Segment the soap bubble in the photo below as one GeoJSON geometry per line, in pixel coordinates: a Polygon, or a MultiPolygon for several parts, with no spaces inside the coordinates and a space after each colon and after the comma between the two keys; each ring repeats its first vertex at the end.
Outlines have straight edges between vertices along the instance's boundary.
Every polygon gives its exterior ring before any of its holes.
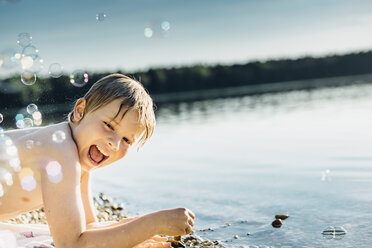
{"type": "Polygon", "coordinates": [[[40,111],[36,110],[36,111],[32,113],[32,118],[33,116],[34,121],[37,120],[41,120],[42,119],[42,115],[40,111]]]}
{"type": "Polygon", "coordinates": [[[35,189],[36,187],[36,181],[34,177],[32,176],[24,176],[21,180],[21,185],[23,189],[27,191],[31,191],[35,189]]]}
{"type": "Polygon", "coordinates": [[[17,128],[21,129],[25,128],[25,124],[24,120],[20,119],[22,120],[17,120],[16,123],[17,128]]]}
{"type": "Polygon", "coordinates": [[[170,23],[167,21],[163,21],[161,24],[161,26],[162,30],[167,31],[169,31],[170,27],[170,23]]]}
{"type": "Polygon", "coordinates": [[[13,158],[9,160],[9,164],[11,167],[15,172],[19,172],[21,169],[20,161],[19,158],[13,158]]]}
{"type": "Polygon", "coordinates": [[[5,49],[0,52],[0,68],[9,69],[14,68],[17,64],[17,52],[13,49],[5,49]]]}
{"type": "Polygon", "coordinates": [[[70,83],[77,87],[82,87],[88,82],[89,76],[88,78],[88,73],[85,72],[80,70],[77,70],[70,74],[70,83]]]}
{"type": "Polygon", "coordinates": [[[20,120],[24,120],[24,115],[22,114],[17,114],[15,117],[16,122],[17,121],[20,120]]]}
{"type": "Polygon", "coordinates": [[[34,120],[34,125],[39,126],[42,124],[42,119],[38,119],[34,120]]]}
{"type": "Polygon", "coordinates": [[[321,180],[324,181],[331,181],[330,171],[331,172],[329,169],[324,170],[326,171],[321,171],[321,180]]]}
{"type": "Polygon", "coordinates": [[[33,62],[31,66],[31,67],[28,68],[29,71],[36,73],[38,73],[44,69],[44,61],[41,57],[37,55],[33,60],[33,62]]]}
{"type": "Polygon", "coordinates": [[[33,120],[29,118],[26,118],[23,120],[24,124],[24,128],[28,128],[33,127],[33,120]]]}
{"type": "Polygon", "coordinates": [[[37,110],[38,112],[38,108],[36,104],[29,104],[27,107],[27,112],[31,115],[33,115],[37,110]]]}
{"type": "Polygon", "coordinates": [[[46,169],[48,176],[49,181],[53,183],[59,183],[62,179],[62,168],[60,164],[56,161],[52,161],[48,163],[45,169],[46,169]]]}
{"type": "Polygon", "coordinates": [[[49,67],[48,72],[50,76],[54,78],[58,78],[62,75],[63,69],[63,67],[58,63],[52,63],[49,67]]]}
{"type": "Polygon", "coordinates": [[[99,21],[104,21],[106,17],[106,14],[102,12],[100,12],[96,14],[96,20],[99,21]]]}
{"type": "Polygon", "coordinates": [[[148,38],[156,37],[160,38],[165,37],[167,36],[169,32],[171,27],[170,22],[165,20],[163,21],[157,20],[155,20],[153,21],[145,27],[144,32],[145,37],[148,38]]]}
{"type": "Polygon", "coordinates": [[[41,112],[37,111],[35,111],[32,115],[34,121],[34,125],[39,126],[42,124],[42,116],[41,112]]]}
{"type": "Polygon", "coordinates": [[[21,76],[21,80],[23,84],[28,85],[33,85],[36,81],[37,78],[35,73],[34,73],[30,71],[26,71],[22,72],[21,76]]]}
{"type": "Polygon", "coordinates": [[[144,34],[146,38],[151,38],[153,35],[153,31],[150,27],[146,27],[144,30],[144,34]]]}
{"type": "Polygon", "coordinates": [[[21,61],[22,69],[25,70],[31,68],[33,66],[34,60],[33,61],[32,57],[28,56],[24,56],[22,57],[20,63],[21,61]]]}
{"type": "Polygon", "coordinates": [[[24,47],[22,51],[22,55],[23,57],[26,56],[30,56],[32,59],[36,59],[38,55],[39,50],[34,46],[33,45],[29,45],[25,47],[24,47]]]}
{"type": "Polygon", "coordinates": [[[18,45],[22,46],[20,47],[25,47],[31,44],[32,42],[32,37],[29,33],[23,32],[18,35],[17,41],[18,45]]]}
{"type": "Polygon", "coordinates": [[[52,135],[52,140],[57,143],[62,143],[66,138],[66,134],[62,131],[59,130],[55,132],[52,135]]]}
{"type": "Polygon", "coordinates": [[[29,149],[33,149],[34,145],[34,141],[32,140],[27,140],[26,143],[26,148],[29,149]]]}
{"type": "Polygon", "coordinates": [[[13,182],[13,176],[20,166],[20,162],[18,156],[18,151],[11,138],[3,134],[1,135],[0,136],[0,178],[1,192],[0,194],[4,195],[10,186],[12,186],[13,182]]]}
{"type": "Polygon", "coordinates": [[[0,112],[0,123],[4,122],[3,121],[3,116],[0,112]]]}

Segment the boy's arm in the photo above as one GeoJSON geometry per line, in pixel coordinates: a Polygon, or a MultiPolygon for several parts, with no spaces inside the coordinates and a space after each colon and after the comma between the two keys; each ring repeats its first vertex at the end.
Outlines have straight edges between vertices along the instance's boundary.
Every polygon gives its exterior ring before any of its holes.
{"type": "Polygon", "coordinates": [[[160,211],[142,216],[132,221],[112,227],[105,227],[100,229],[86,230],[86,222],[80,187],[80,166],[78,162],[72,163],[76,158],[69,158],[66,156],[59,161],[62,166],[63,177],[62,181],[56,184],[48,180],[48,176],[46,172],[43,173],[41,183],[45,212],[53,238],[56,247],[82,248],[89,247],[108,247],[113,248],[117,247],[126,248],[130,248],[152,237],[157,234],[176,235],[182,235],[191,232],[193,223],[187,216],[190,216],[187,209],[182,208],[160,211]]]}
{"type": "Polygon", "coordinates": [[[96,214],[91,188],[91,173],[89,172],[84,172],[81,177],[81,183],[80,181],[82,200],[83,204],[85,213],[86,221],[86,228],[89,229],[98,229],[104,227],[109,227],[117,226],[120,224],[126,223],[135,219],[139,217],[131,217],[123,219],[119,222],[115,221],[111,221],[103,222],[98,223],[98,218],[97,220],[96,214]]]}
{"type": "Polygon", "coordinates": [[[89,172],[83,172],[81,176],[81,181],[80,183],[82,200],[85,212],[86,223],[87,227],[90,223],[92,223],[98,222],[96,215],[91,188],[91,173],[89,172]]]}

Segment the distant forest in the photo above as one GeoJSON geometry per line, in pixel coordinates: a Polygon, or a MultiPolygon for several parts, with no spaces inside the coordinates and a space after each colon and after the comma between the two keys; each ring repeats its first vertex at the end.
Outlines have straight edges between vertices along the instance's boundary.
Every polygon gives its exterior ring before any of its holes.
{"type": "MultiPolygon", "coordinates": [[[[204,65],[198,65],[183,67],[150,69],[146,71],[134,72],[130,72],[116,71],[140,80],[146,88],[152,94],[158,94],[201,90],[250,85],[288,81],[332,77],[372,73],[372,51],[340,55],[335,55],[316,58],[310,57],[306,57],[295,59],[284,59],[261,61],[252,61],[245,64],[223,65],[208,66],[204,65]]],[[[23,107],[30,103],[34,103],[42,105],[47,104],[57,104],[70,103],[75,99],[82,96],[90,87],[94,82],[112,72],[107,72],[103,73],[89,73],[89,81],[87,85],[81,88],[74,87],[69,81],[68,75],[64,75],[58,78],[38,78],[35,84],[31,86],[22,85],[19,75],[0,81],[0,110],[15,107],[23,107]]]]}

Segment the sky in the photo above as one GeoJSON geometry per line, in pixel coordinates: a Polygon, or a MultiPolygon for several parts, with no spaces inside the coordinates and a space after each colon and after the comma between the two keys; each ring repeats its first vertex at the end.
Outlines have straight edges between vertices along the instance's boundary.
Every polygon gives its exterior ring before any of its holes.
{"type": "MultiPolygon", "coordinates": [[[[37,47],[45,66],[41,73],[47,73],[49,64],[58,63],[63,66],[65,72],[71,72],[78,69],[92,71],[118,71],[131,72],[150,68],[202,64],[206,65],[244,63],[254,60],[262,60],[282,58],[295,58],[305,56],[319,56],[371,50],[372,46],[372,1],[368,0],[194,0],[137,0],[133,1],[105,0],[76,1],[70,0],[58,1],[52,0],[0,0],[0,52],[7,49],[22,50],[16,42],[19,33],[26,32],[32,36],[33,45],[37,47]],[[170,27],[165,36],[161,35],[160,24],[165,21],[169,23],[170,27]],[[145,27],[153,28],[154,34],[150,39],[144,35],[145,27]],[[102,21],[96,21],[96,13],[104,13],[107,17],[102,21]]],[[[8,75],[21,68],[9,69],[0,67],[0,76],[8,75]]]]}

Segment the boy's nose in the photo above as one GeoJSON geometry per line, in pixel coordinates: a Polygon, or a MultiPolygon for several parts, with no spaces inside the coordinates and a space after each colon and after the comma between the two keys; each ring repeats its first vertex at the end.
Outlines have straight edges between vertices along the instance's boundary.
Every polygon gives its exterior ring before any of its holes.
{"type": "Polygon", "coordinates": [[[110,148],[114,150],[115,151],[119,151],[120,147],[121,138],[112,138],[108,140],[108,142],[110,146],[110,148]]]}

